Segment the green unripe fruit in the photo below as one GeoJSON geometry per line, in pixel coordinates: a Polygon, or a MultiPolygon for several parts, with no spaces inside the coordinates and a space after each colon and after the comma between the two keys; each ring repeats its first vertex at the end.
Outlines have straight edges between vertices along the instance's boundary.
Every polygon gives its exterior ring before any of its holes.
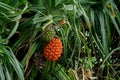
{"type": "Polygon", "coordinates": [[[44,33],[41,37],[42,41],[47,42],[51,41],[55,36],[56,32],[55,34],[55,29],[53,28],[46,28],[44,33]]]}

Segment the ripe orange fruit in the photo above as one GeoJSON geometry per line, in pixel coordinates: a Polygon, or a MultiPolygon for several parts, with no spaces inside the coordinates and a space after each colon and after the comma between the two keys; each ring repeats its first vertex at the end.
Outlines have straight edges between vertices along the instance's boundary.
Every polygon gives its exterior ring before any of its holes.
{"type": "Polygon", "coordinates": [[[62,53],[62,44],[61,40],[57,37],[56,37],[50,41],[44,48],[44,55],[47,60],[52,61],[58,60],[59,56],[60,57],[62,53]]]}

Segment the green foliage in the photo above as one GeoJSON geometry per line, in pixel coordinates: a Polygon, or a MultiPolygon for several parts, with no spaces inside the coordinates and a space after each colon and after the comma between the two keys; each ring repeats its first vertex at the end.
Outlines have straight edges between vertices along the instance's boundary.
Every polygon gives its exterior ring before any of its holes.
{"type": "Polygon", "coordinates": [[[0,0],[0,72],[1,72],[0,76],[0,80],[17,80],[18,78],[21,80],[35,80],[39,79],[44,80],[74,80],[79,79],[92,78],[96,77],[100,79],[120,79],[120,71],[119,67],[120,55],[119,57],[120,51],[120,14],[119,9],[120,1],[112,0],[55,0],[47,0],[49,1],[41,0],[0,0]],[[44,59],[43,54],[43,50],[45,43],[40,39],[43,34],[42,29],[43,29],[50,25],[56,30],[56,36],[60,37],[62,41],[63,45],[63,50],[62,57],[58,61],[54,62],[49,62],[44,59]],[[94,72],[94,76],[90,76],[86,76],[86,70],[88,69],[94,72]],[[80,78],[80,72],[84,75],[80,78]],[[79,68],[83,70],[79,72],[79,68]],[[36,54],[40,57],[34,55],[36,54]]]}
{"type": "Polygon", "coordinates": [[[12,51],[9,47],[0,45],[0,72],[3,74],[0,74],[0,79],[3,80],[7,80],[5,79],[9,80],[13,80],[12,74],[13,76],[14,74],[13,73],[14,71],[12,70],[15,70],[20,80],[24,80],[23,72],[22,71],[21,66],[15,57],[12,51]]]}

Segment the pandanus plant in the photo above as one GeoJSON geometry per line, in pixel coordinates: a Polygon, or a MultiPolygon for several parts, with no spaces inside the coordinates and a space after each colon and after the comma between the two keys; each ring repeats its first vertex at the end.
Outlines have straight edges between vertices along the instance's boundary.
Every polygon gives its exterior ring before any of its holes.
{"type": "MultiPolygon", "coordinates": [[[[8,78],[9,76],[14,76],[14,72],[12,75],[8,75],[7,73],[13,73],[9,70],[12,68],[12,71],[17,73],[21,80],[23,79],[22,72],[17,72],[22,70],[19,70],[21,65],[24,70],[26,80],[42,79],[47,80],[47,79],[56,80],[67,80],[84,79],[82,80],[89,79],[97,79],[95,78],[104,79],[120,79],[119,73],[120,75],[119,65],[120,37],[120,15],[118,7],[120,1],[114,0],[46,0],[48,1],[42,0],[28,0],[28,2],[25,0],[18,1],[18,0],[12,1],[14,0],[5,0],[7,1],[0,0],[0,39],[0,59],[2,66],[0,69],[4,74],[0,74],[0,78],[3,80],[8,78]],[[46,41],[46,37],[50,36],[51,38],[46,41]],[[19,69],[17,68],[18,66],[13,66],[18,63],[19,65],[19,69]],[[6,55],[8,57],[2,57],[6,55]],[[3,78],[4,75],[7,78],[3,78]],[[6,69],[6,74],[4,71],[6,69]],[[9,66],[12,66],[10,69],[9,66]],[[52,38],[50,32],[52,34],[52,38]],[[16,60],[15,55],[17,58],[16,60]],[[52,48],[55,47],[55,49],[52,48]]],[[[13,79],[15,78],[10,78],[13,79]]]]}

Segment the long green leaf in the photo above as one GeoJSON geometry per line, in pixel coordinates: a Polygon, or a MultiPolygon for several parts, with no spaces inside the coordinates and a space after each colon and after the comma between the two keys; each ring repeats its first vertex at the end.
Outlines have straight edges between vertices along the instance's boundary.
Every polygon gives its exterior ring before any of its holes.
{"type": "Polygon", "coordinates": [[[101,68],[104,64],[110,57],[113,53],[120,50],[120,47],[116,47],[118,48],[113,49],[106,57],[102,63],[100,67],[101,68]]]}
{"type": "Polygon", "coordinates": [[[4,75],[2,63],[0,63],[0,80],[5,80],[5,75],[4,75]]]}
{"type": "Polygon", "coordinates": [[[10,39],[15,33],[19,25],[19,21],[16,21],[16,23],[14,27],[11,32],[7,38],[8,39],[10,39]]]}
{"type": "Polygon", "coordinates": [[[105,29],[105,27],[104,23],[105,25],[104,21],[104,17],[103,13],[98,13],[100,14],[99,17],[100,24],[102,37],[102,41],[104,53],[105,55],[109,54],[108,46],[107,37],[105,29]]]}
{"type": "Polygon", "coordinates": [[[8,70],[7,66],[5,65],[4,64],[5,72],[6,80],[12,80],[12,77],[8,70]]]}

